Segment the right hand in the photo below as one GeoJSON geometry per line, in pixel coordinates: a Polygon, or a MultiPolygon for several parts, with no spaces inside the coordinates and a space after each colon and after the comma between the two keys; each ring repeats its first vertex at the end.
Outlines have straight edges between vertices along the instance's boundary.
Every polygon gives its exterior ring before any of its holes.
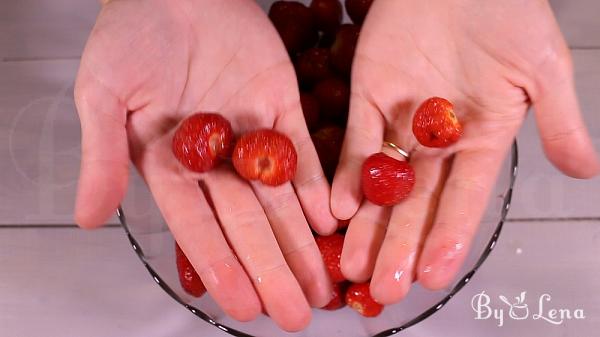
{"type": "Polygon", "coordinates": [[[147,183],[173,235],[197,271],[211,296],[234,319],[245,321],[254,319],[261,311],[261,302],[268,314],[285,330],[300,330],[310,321],[310,306],[322,307],[330,300],[331,287],[326,270],[308,224],[321,234],[334,232],[338,224],[329,209],[329,189],[302,115],[293,67],[282,43],[267,17],[252,0],[149,0],[145,1],[124,0],[109,2],[103,7],[83,54],[76,84],[75,97],[82,128],[82,159],[75,219],[84,229],[100,226],[115,210],[125,195],[130,158],[147,183]],[[229,119],[237,133],[260,128],[274,128],[292,139],[298,153],[298,171],[292,182],[274,188],[244,181],[229,169],[217,169],[200,176],[214,202],[216,214],[212,212],[195,178],[191,178],[171,153],[171,139],[177,122],[196,111],[217,111],[229,119]]]}

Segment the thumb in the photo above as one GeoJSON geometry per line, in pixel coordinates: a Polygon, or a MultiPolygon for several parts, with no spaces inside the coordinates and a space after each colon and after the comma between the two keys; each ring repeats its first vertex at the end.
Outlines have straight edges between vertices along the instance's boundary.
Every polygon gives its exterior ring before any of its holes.
{"type": "Polygon", "coordinates": [[[75,210],[75,220],[82,228],[94,228],[100,226],[114,213],[124,196],[127,187],[129,158],[126,128],[126,107],[104,86],[95,78],[82,62],[75,87],[75,102],[80,119],[82,136],[82,155],[78,188],[75,210]]]}
{"type": "Polygon", "coordinates": [[[600,161],[581,115],[575,88],[573,74],[573,68],[570,54],[565,44],[563,53],[555,59],[545,63],[539,71],[538,86],[538,94],[531,97],[536,120],[544,150],[547,157],[557,168],[567,175],[576,178],[590,178],[600,173],[600,161]]]}

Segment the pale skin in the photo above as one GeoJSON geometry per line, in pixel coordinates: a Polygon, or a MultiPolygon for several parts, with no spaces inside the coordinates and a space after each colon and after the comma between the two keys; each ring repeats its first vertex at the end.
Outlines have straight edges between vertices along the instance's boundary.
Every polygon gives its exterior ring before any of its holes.
{"type": "Polygon", "coordinates": [[[599,173],[600,163],[581,117],[575,91],[570,54],[547,1],[411,0],[376,0],[362,28],[353,66],[350,114],[342,156],[332,187],[332,211],[340,219],[352,218],[346,237],[341,263],[344,274],[353,281],[371,280],[371,294],[379,303],[388,304],[397,302],[405,296],[414,280],[433,290],[445,288],[452,282],[466,255],[505,156],[525,117],[528,107],[533,106],[541,140],[547,157],[562,172],[575,178],[589,178],[599,173]],[[416,185],[408,198],[392,208],[382,208],[362,199],[359,182],[360,166],[367,156],[380,151],[384,138],[411,152],[411,162],[416,172],[416,185]],[[431,96],[445,97],[454,103],[456,112],[464,127],[464,135],[458,143],[446,149],[429,149],[419,145],[411,132],[411,118],[419,103],[431,96]]]}
{"type": "Polygon", "coordinates": [[[326,270],[308,224],[319,233],[328,234],[337,229],[337,220],[332,216],[329,205],[330,189],[322,171],[303,118],[293,67],[283,45],[265,13],[251,0],[144,0],[114,0],[104,5],[83,54],[75,91],[76,102],[82,125],[82,160],[75,219],[83,228],[94,228],[101,225],[115,210],[125,194],[130,159],[145,179],[172,233],[198,272],[209,293],[228,315],[240,321],[253,320],[261,311],[261,306],[282,329],[293,331],[303,329],[311,319],[310,307],[323,307],[330,299],[331,287],[326,270]],[[298,155],[297,173],[292,182],[276,187],[271,187],[239,178],[227,163],[217,170],[197,176],[188,174],[171,153],[171,138],[178,121],[196,111],[217,111],[230,120],[235,133],[262,128],[273,128],[287,135],[293,141],[298,155]],[[216,217],[212,212],[196,180],[203,180],[215,205],[216,217]]]}
{"type": "Polygon", "coordinates": [[[321,307],[329,301],[330,285],[308,225],[323,235],[334,232],[338,219],[351,219],[342,257],[342,271],[354,282],[372,278],[372,294],[380,303],[395,303],[405,296],[414,280],[433,290],[448,286],[467,252],[502,161],[525,116],[528,106],[533,105],[547,157],[570,177],[587,178],[598,174],[600,165],[580,115],[574,88],[570,57],[547,1],[413,0],[376,0],[363,27],[353,68],[350,118],[341,161],[330,193],[303,120],[292,63],[269,20],[252,0],[115,0],[105,4],[83,54],[74,94],[81,120],[83,154],[75,220],[84,228],[97,228],[113,213],[125,194],[130,159],[144,177],[173,234],[193,264],[214,300],[233,318],[244,321],[255,319],[263,306],[277,324],[290,332],[304,328],[310,320],[310,307],[321,307]],[[259,128],[275,128],[291,137],[299,154],[298,172],[292,183],[273,188],[241,180],[226,166],[203,175],[189,175],[170,153],[170,140],[177,121],[198,110],[218,111],[230,120],[236,133],[259,128]],[[409,198],[393,208],[381,208],[362,200],[359,171],[364,158],[380,150],[384,139],[411,151],[418,184],[409,198]],[[466,132],[458,144],[443,150],[426,149],[416,144],[408,126],[417,103],[434,94],[452,100],[466,132]],[[206,185],[215,205],[216,217],[198,186],[198,178],[206,185]]]}

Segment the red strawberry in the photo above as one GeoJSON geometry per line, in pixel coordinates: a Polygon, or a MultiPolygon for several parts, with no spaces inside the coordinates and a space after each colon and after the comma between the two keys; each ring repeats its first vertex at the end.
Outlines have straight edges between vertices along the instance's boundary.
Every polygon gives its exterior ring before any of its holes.
{"type": "Polygon", "coordinates": [[[325,306],[321,309],[327,310],[331,310],[330,311],[339,309],[345,306],[344,298],[345,296],[345,289],[346,287],[344,283],[334,283],[332,286],[332,298],[330,302],[325,306]]]}
{"type": "Polygon", "coordinates": [[[463,131],[462,127],[453,111],[453,107],[452,103],[445,99],[437,97],[432,97],[423,102],[417,110],[413,119],[413,133],[419,142],[424,146],[438,148],[446,147],[456,142],[461,136],[463,131]]]}
{"type": "Polygon", "coordinates": [[[333,33],[338,27],[341,24],[343,16],[343,8],[340,0],[311,0],[310,8],[315,15],[316,23],[318,28],[325,33],[333,33]]]}
{"type": "Polygon", "coordinates": [[[318,32],[316,26],[314,14],[308,7],[301,3],[296,1],[275,1],[272,5],[269,11],[269,17],[277,30],[287,50],[292,54],[306,49],[316,44],[318,37],[318,32]]]}
{"type": "Polygon", "coordinates": [[[409,195],[415,183],[415,174],[413,169],[408,162],[400,161],[380,152],[372,155],[365,160],[362,167],[362,172],[361,183],[363,192],[366,198],[373,203],[382,206],[391,206],[398,203],[409,195]]]}
{"type": "Polygon", "coordinates": [[[338,30],[333,44],[330,49],[331,51],[331,61],[333,68],[346,78],[349,78],[351,73],[352,64],[360,31],[360,27],[353,24],[344,24],[338,30]]]}
{"type": "Polygon", "coordinates": [[[216,166],[222,158],[227,156],[231,153],[232,141],[234,137],[232,129],[229,121],[220,115],[215,113],[196,113],[183,120],[176,131],[173,138],[172,145],[172,150],[176,158],[187,168],[196,172],[205,172],[210,170],[216,166]]]}
{"type": "Polygon", "coordinates": [[[325,176],[331,181],[335,173],[338,164],[344,137],[344,130],[337,126],[329,126],[320,129],[311,136],[321,163],[325,176]]]}
{"type": "Polygon", "coordinates": [[[362,283],[358,284],[351,284],[347,290],[345,296],[345,300],[347,305],[362,315],[366,317],[373,317],[377,316],[381,313],[383,309],[383,305],[378,303],[371,297],[369,288],[371,284],[367,283],[362,283]]]}
{"type": "Polygon", "coordinates": [[[297,163],[297,155],[293,144],[289,138],[282,134],[273,130],[264,129],[244,134],[238,141],[234,148],[232,158],[234,166],[239,175],[248,180],[258,180],[267,185],[275,186],[280,185],[292,179],[295,175],[297,163]]]}
{"type": "Polygon", "coordinates": [[[362,24],[364,20],[373,1],[374,0],[345,0],[345,7],[348,15],[355,24],[360,25],[362,24]]]}
{"type": "Polygon", "coordinates": [[[313,93],[320,105],[322,115],[332,121],[343,121],[347,119],[349,104],[350,90],[345,81],[334,77],[331,77],[319,82],[314,88],[313,93]]]}
{"type": "Polygon", "coordinates": [[[325,264],[328,270],[332,282],[336,283],[341,282],[346,280],[341,271],[340,262],[344,240],[344,236],[335,232],[334,234],[327,236],[317,236],[315,240],[323,258],[325,264]]]}
{"type": "Polygon", "coordinates": [[[181,249],[177,243],[175,243],[176,253],[176,261],[179,278],[182,288],[189,294],[195,297],[199,297],[203,295],[206,291],[206,290],[199,276],[194,269],[190,262],[181,249]]]}
{"type": "Polygon", "coordinates": [[[300,101],[306,123],[309,130],[314,130],[319,122],[319,117],[320,109],[319,104],[315,97],[309,93],[300,92],[300,101]]]}
{"type": "Polygon", "coordinates": [[[348,227],[350,222],[349,218],[348,220],[338,220],[338,229],[344,229],[348,227]]]}
{"type": "Polygon", "coordinates": [[[310,86],[319,81],[331,76],[332,73],[330,67],[330,51],[325,48],[311,48],[300,54],[297,59],[296,64],[296,70],[299,82],[304,86],[310,86]]]}

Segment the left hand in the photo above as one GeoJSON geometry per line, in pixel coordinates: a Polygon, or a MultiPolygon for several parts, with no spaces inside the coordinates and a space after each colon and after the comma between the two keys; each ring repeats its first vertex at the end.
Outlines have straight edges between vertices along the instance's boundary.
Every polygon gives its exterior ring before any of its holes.
{"type": "Polygon", "coordinates": [[[341,260],[343,274],[353,281],[371,280],[371,295],[382,304],[392,304],[404,297],[415,279],[428,289],[443,289],[454,279],[468,251],[504,158],[524,119],[529,106],[533,105],[545,152],[550,161],[567,175],[587,179],[598,173],[600,165],[580,114],[574,84],[570,54],[547,1],[411,0],[376,0],[361,31],[353,66],[350,114],[341,160],[332,186],[332,211],[337,218],[351,220],[341,260]],[[416,184],[409,198],[392,208],[382,208],[362,199],[360,184],[360,167],[367,156],[380,151],[384,139],[412,152],[410,161],[416,172],[416,184]],[[430,96],[444,97],[452,102],[465,131],[458,143],[446,149],[431,149],[418,145],[411,131],[412,114],[420,103],[430,96]]]}

